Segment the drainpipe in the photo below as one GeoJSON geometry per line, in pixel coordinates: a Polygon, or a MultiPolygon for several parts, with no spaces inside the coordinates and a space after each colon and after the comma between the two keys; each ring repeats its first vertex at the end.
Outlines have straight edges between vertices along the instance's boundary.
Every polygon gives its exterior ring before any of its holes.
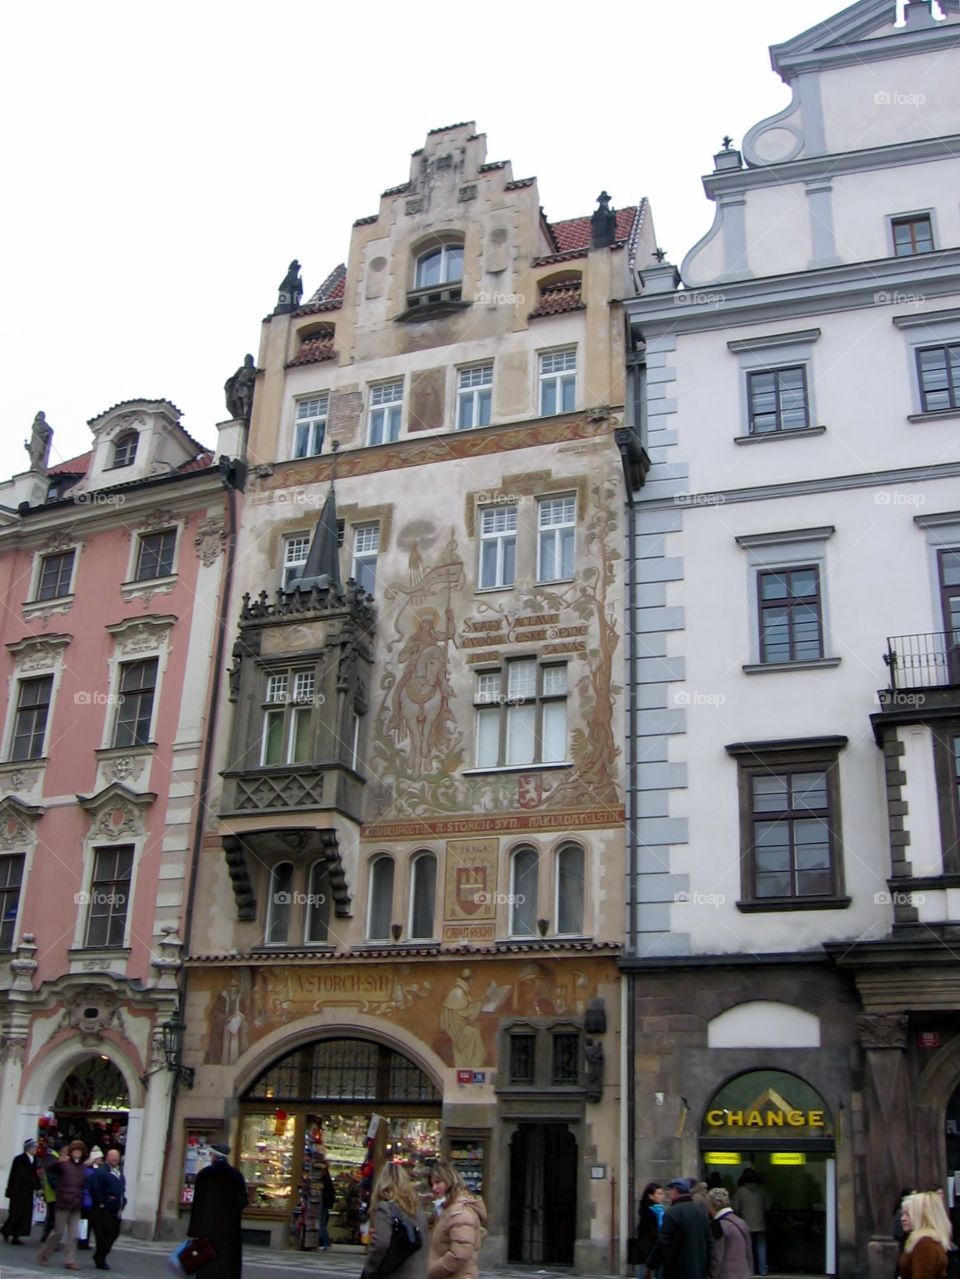
{"type": "MultiPolygon", "coordinates": [[[[636,590],[637,563],[636,544],[636,507],[630,468],[625,466],[626,485],[627,551],[625,564],[627,580],[627,639],[628,735],[629,740],[626,914],[628,953],[635,953],[638,923],[638,874],[639,846],[636,831],[637,778],[637,689],[636,590]]],[[[636,1039],[635,994],[636,975],[630,972],[623,987],[622,1023],[625,1027],[621,1126],[626,1146],[622,1244],[631,1235],[636,1189],[636,1084],[635,1073],[636,1039]]],[[[632,336],[628,330],[628,384],[627,409],[629,414],[628,429],[645,444],[644,422],[646,369],[642,351],[630,350],[632,336]]]]}
{"type": "MultiPolygon", "coordinates": [[[[217,711],[224,667],[228,613],[236,555],[237,526],[236,493],[244,487],[246,472],[243,462],[220,457],[219,468],[225,491],[226,540],[225,565],[218,606],[217,631],[210,690],[206,715],[203,754],[196,804],[191,863],[183,930],[184,957],[189,954],[195,894],[204,829],[204,821],[209,794],[217,711]]],[[[167,1134],[160,1181],[160,1191],[154,1237],[158,1239],[160,1222],[163,1211],[163,1194],[173,1142],[176,1105],[179,1088],[179,1076],[175,1074],[170,1091],[167,1134]]],[[[185,1009],[188,970],[183,966],[180,977],[180,1010],[185,1009]]]]}

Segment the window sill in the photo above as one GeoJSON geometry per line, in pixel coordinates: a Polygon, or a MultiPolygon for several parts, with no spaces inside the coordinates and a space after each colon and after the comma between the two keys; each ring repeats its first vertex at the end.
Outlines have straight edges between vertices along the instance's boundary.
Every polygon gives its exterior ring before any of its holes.
{"type": "Polygon", "coordinates": [[[490,594],[500,592],[507,592],[515,590],[516,582],[509,585],[503,585],[483,587],[477,587],[474,594],[490,594]]]}
{"type": "Polygon", "coordinates": [[[461,770],[462,776],[520,773],[527,773],[568,768],[573,767],[573,762],[568,760],[559,762],[496,766],[487,766],[461,770]]]}
{"type": "Polygon", "coordinates": [[[749,675],[813,669],[829,669],[839,666],[842,658],[836,657],[813,659],[782,663],[766,663],[744,664],[742,668],[743,672],[749,675]]]}
{"type": "Polygon", "coordinates": [[[555,586],[574,583],[576,581],[574,576],[556,579],[536,579],[535,586],[555,586]]]}
{"type": "Polygon", "coordinates": [[[823,435],[827,429],[823,424],[818,426],[788,430],[783,430],[760,434],[751,434],[734,437],[734,443],[738,445],[751,445],[765,443],[776,440],[792,438],[823,435]]]}
{"type": "Polygon", "coordinates": [[[126,603],[139,596],[148,600],[155,594],[169,594],[179,582],[179,576],[174,574],[149,579],[128,581],[120,584],[121,593],[126,603]]]}
{"type": "Polygon", "coordinates": [[[767,913],[818,910],[838,910],[848,908],[853,900],[849,896],[821,898],[770,898],[736,902],[737,909],[743,913],[767,913]]]}
{"type": "Polygon", "coordinates": [[[68,612],[75,600],[75,593],[69,593],[63,595],[42,600],[33,600],[25,602],[22,606],[22,612],[25,619],[48,616],[58,612],[68,612]]]}
{"type": "Polygon", "coordinates": [[[926,412],[908,415],[907,420],[912,423],[921,423],[931,421],[947,420],[960,418],[960,406],[949,409],[926,412]]]}

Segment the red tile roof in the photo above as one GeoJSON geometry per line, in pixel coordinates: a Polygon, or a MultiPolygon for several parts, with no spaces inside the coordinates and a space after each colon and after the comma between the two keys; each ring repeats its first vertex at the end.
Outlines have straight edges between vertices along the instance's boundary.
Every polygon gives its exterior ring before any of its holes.
{"type": "Polygon", "coordinates": [[[287,367],[292,367],[312,364],[325,361],[333,358],[334,354],[333,344],[334,340],[333,329],[305,337],[297,354],[287,367]]]}
{"type": "Polygon", "coordinates": [[[85,474],[92,456],[92,450],[48,468],[48,476],[64,475],[72,476],[85,474]]]}
{"type": "Polygon", "coordinates": [[[530,319],[586,309],[581,294],[581,280],[579,278],[542,286],[540,290],[540,300],[537,306],[530,314],[530,319]]]}
{"type": "MultiPolygon", "coordinates": [[[[591,240],[591,216],[585,216],[549,224],[557,245],[557,251],[562,253],[569,250],[589,248],[591,240]]],[[[628,206],[616,211],[616,240],[619,244],[629,238],[639,206],[628,206]]]]}

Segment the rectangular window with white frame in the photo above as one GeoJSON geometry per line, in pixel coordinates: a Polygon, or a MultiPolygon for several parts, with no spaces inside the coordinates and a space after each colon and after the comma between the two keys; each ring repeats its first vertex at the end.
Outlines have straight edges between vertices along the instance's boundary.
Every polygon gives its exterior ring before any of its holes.
{"type": "Polygon", "coordinates": [[[35,601],[46,601],[68,597],[72,592],[72,582],[76,551],[72,550],[43,556],[41,560],[35,597],[35,601]]]}
{"type": "Polygon", "coordinates": [[[556,351],[542,352],[539,357],[539,407],[541,416],[550,416],[574,411],[576,404],[576,373],[577,357],[576,348],[567,348],[556,351]]]}
{"type": "Polygon", "coordinates": [[[311,542],[311,533],[298,533],[286,536],[283,540],[283,586],[285,590],[289,589],[292,579],[300,575],[306,563],[311,542]]]}
{"type": "Polygon", "coordinates": [[[316,676],[313,670],[287,671],[269,673],[266,677],[262,717],[261,766],[271,766],[309,762],[313,753],[313,736],[314,710],[318,702],[316,691],[316,676]]]}
{"type": "Polygon", "coordinates": [[[118,685],[118,704],[112,746],[117,747],[131,747],[147,745],[151,740],[151,733],[159,664],[157,657],[121,664],[118,685]]]}
{"type": "Polygon", "coordinates": [[[476,735],[476,764],[477,768],[510,767],[564,762],[567,757],[567,667],[565,663],[539,664],[535,658],[520,658],[509,661],[498,669],[478,672],[475,693],[476,735]]]}
{"type": "Polygon", "coordinates": [[[380,528],[378,522],[355,526],[353,532],[353,559],[351,575],[354,580],[368,595],[373,596],[376,592],[376,575],[380,528]]]}
{"type": "Polygon", "coordinates": [[[538,516],[537,582],[547,582],[570,580],[574,574],[576,508],[576,496],[572,494],[559,497],[540,498],[537,505],[538,516]]]}
{"type": "Polygon", "coordinates": [[[320,455],[322,451],[327,423],[329,402],[329,392],[324,392],[312,397],[296,401],[293,458],[299,458],[320,455]]]}
{"type": "Polygon", "coordinates": [[[84,945],[89,948],[119,948],[123,946],[129,909],[134,853],[132,845],[112,848],[99,848],[94,851],[94,864],[88,897],[88,909],[84,945]]]}
{"type": "Polygon", "coordinates": [[[491,507],[485,507],[480,510],[479,589],[507,588],[514,586],[516,575],[516,550],[518,519],[518,507],[514,505],[498,505],[491,507]]]}
{"type": "Polygon", "coordinates": [[[23,854],[0,855],[0,951],[7,952],[14,950],[16,925],[18,917],[25,857],[23,854]]]}
{"type": "Polygon", "coordinates": [[[493,364],[460,369],[458,380],[457,430],[464,430],[491,424],[492,398],[493,364]]]}
{"type": "Polygon", "coordinates": [[[402,419],[403,395],[403,378],[392,381],[374,384],[369,388],[368,445],[372,446],[395,442],[399,437],[402,419]]]}
{"type": "Polygon", "coordinates": [[[45,675],[20,681],[17,690],[17,700],[10,751],[10,761],[24,761],[43,758],[47,727],[53,691],[53,675],[45,675]]]}
{"type": "Polygon", "coordinates": [[[173,575],[177,530],[171,529],[156,533],[142,534],[139,541],[135,578],[139,582],[173,575]]]}

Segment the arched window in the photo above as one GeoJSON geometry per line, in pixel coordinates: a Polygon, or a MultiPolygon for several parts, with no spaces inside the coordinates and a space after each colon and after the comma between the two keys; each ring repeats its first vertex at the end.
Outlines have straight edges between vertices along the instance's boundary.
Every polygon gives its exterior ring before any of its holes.
{"type": "Polygon", "coordinates": [[[328,942],[330,910],[330,888],[327,862],[317,861],[311,866],[307,885],[307,897],[305,915],[304,939],[307,944],[320,944],[328,942]]]}
{"type": "Polygon", "coordinates": [[[139,436],[137,432],[131,431],[123,434],[115,441],[113,451],[113,459],[112,466],[117,467],[126,467],[132,465],[136,457],[139,436]]]}
{"type": "Polygon", "coordinates": [[[510,933],[515,936],[536,936],[539,857],[537,851],[531,848],[522,848],[513,853],[511,880],[511,912],[510,933]]]}
{"type": "Polygon", "coordinates": [[[463,243],[444,243],[421,254],[417,259],[415,278],[415,288],[419,289],[433,287],[462,280],[463,274],[463,243]]]}
{"type": "Polygon", "coordinates": [[[292,900],[293,865],[289,862],[280,862],[271,869],[269,894],[267,910],[266,945],[282,945],[287,944],[292,900]]]}
{"type": "Polygon", "coordinates": [[[368,914],[368,940],[386,940],[390,939],[394,877],[394,863],[392,858],[382,855],[373,861],[370,871],[369,905],[368,914]]]}
{"type": "Polygon", "coordinates": [[[558,850],[556,860],[556,930],[558,934],[580,935],[583,931],[584,905],[584,850],[577,844],[566,844],[558,850]]]}
{"type": "Polygon", "coordinates": [[[430,939],[434,938],[437,860],[434,854],[427,852],[415,856],[412,868],[411,901],[409,931],[410,938],[423,939],[430,939]]]}

